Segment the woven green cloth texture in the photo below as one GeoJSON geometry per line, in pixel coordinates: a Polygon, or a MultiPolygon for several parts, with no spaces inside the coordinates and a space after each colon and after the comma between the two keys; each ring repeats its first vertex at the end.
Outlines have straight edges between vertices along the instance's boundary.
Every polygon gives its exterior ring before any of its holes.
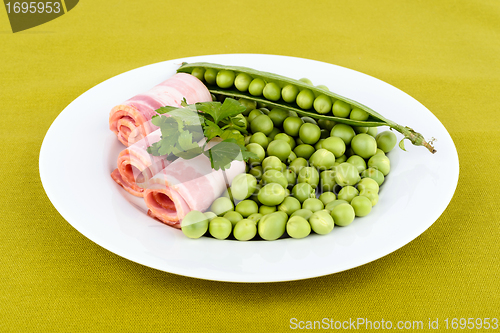
{"type": "Polygon", "coordinates": [[[269,332],[294,331],[291,318],[306,322],[330,318],[343,321],[365,318],[372,321],[422,321],[427,329],[429,320],[439,319],[440,330],[454,318],[500,318],[500,192],[499,188],[500,104],[500,1],[432,0],[404,1],[391,0],[286,1],[158,1],[81,0],[70,12],[46,24],[15,34],[11,32],[6,10],[0,8],[0,178],[0,332],[269,332]],[[460,161],[460,179],[454,196],[445,212],[427,231],[406,246],[374,262],[340,273],[302,281],[256,284],[221,283],[184,277],[151,269],[122,258],[102,248],[83,236],[59,215],[45,194],[39,177],[38,156],[44,135],[59,113],[72,101],[88,89],[113,76],[144,65],[182,57],[221,53],[259,53],[285,55],[312,59],[347,67],[386,81],[413,96],[435,114],[448,130],[456,145],[460,161]]]}

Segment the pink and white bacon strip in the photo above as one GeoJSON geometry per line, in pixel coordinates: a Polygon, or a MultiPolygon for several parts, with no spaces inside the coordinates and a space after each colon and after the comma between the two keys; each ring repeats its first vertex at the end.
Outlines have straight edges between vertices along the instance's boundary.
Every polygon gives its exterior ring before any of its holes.
{"type": "Polygon", "coordinates": [[[164,156],[153,156],[146,151],[148,147],[161,139],[161,131],[159,128],[139,141],[125,149],[119,155],[117,161],[117,167],[110,176],[129,193],[142,198],[144,190],[142,183],[146,183],[156,174],[166,167],[169,163],[164,156]]]}
{"type": "Polygon", "coordinates": [[[189,105],[198,102],[207,102],[212,100],[210,93],[204,84],[198,79],[190,74],[182,73],[178,73],[144,93],[135,96],[112,109],[109,116],[109,127],[117,136],[120,141],[127,147],[139,141],[158,128],[158,127],[149,122],[157,109],[164,106],[180,106],[184,97],[189,105]]]}
{"type": "Polygon", "coordinates": [[[203,154],[189,160],[185,160],[181,158],[176,160],[153,177],[144,192],[144,199],[146,204],[149,209],[148,214],[167,224],[180,229],[180,222],[189,211],[193,210],[204,211],[208,209],[214,200],[220,196],[232,182],[235,176],[241,173],[245,172],[245,162],[236,160],[231,163],[230,168],[224,171],[211,169],[210,159],[203,154]]]}

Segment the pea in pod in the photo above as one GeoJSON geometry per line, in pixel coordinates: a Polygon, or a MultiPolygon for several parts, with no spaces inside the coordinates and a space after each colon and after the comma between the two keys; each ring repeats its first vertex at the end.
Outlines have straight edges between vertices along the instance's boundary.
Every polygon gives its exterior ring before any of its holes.
{"type": "Polygon", "coordinates": [[[192,74],[204,71],[205,75],[195,75],[204,81],[211,93],[234,98],[242,98],[262,103],[271,107],[281,108],[301,115],[308,116],[318,119],[323,119],[358,127],[389,126],[405,136],[398,146],[404,150],[403,140],[408,138],[415,146],[424,146],[432,153],[436,152],[431,141],[427,142],[422,135],[409,127],[400,125],[384,117],[369,107],[350,99],[337,94],[321,87],[316,87],[302,81],[275,74],[238,66],[228,66],[203,62],[196,63],[183,63],[177,71],[192,74]],[[349,105],[351,109],[358,108],[368,113],[369,117],[365,120],[352,119],[328,114],[342,114],[333,109],[340,104],[344,106],[349,105]],[[222,71],[231,73],[230,78],[235,77],[232,84],[224,81],[223,87],[218,86],[212,76],[216,77],[216,74],[222,71]],[[243,75],[250,85],[235,85],[234,80],[238,80],[239,73],[243,75]],[[280,99],[277,95],[277,90],[283,95],[280,99]],[[328,109],[331,101],[333,113],[328,109]],[[258,82],[258,89],[254,88],[250,89],[250,86],[256,87],[258,82]],[[206,73],[213,74],[207,78],[206,73]],[[255,79],[255,85],[251,84],[255,79]]]}

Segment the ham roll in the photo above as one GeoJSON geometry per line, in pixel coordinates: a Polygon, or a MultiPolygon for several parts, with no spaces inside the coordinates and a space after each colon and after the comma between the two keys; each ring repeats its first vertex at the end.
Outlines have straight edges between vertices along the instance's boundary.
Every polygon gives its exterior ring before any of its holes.
{"type": "Polygon", "coordinates": [[[117,167],[110,176],[128,192],[139,197],[143,197],[144,188],[145,184],[156,174],[166,167],[169,163],[164,156],[153,156],[146,151],[148,147],[161,139],[161,130],[157,129],[139,141],[125,149],[119,155],[117,161],[117,167]]]}
{"type": "Polygon", "coordinates": [[[192,159],[186,160],[180,158],[173,162],[153,177],[144,192],[144,199],[147,206],[149,208],[148,215],[176,228],[180,228],[180,222],[189,211],[194,210],[204,211],[208,209],[214,200],[220,196],[232,182],[235,176],[241,173],[245,172],[245,162],[235,160],[231,163],[230,168],[224,171],[212,169],[209,158],[204,155],[200,155],[192,159]]]}
{"type": "Polygon", "coordinates": [[[158,128],[149,121],[156,112],[154,111],[163,106],[180,106],[184,97],[189,105],[199,102],[207,102],[212,100],[210,93],[204,84],[198,79],[190,74],[182,73],[178,73],[146,92],[135,96],[121,104],[116,106],[111,110],[109,118],[109,124],[110,128],[117,136],[120,141],[127,147],[141,140],[158,128]]]}

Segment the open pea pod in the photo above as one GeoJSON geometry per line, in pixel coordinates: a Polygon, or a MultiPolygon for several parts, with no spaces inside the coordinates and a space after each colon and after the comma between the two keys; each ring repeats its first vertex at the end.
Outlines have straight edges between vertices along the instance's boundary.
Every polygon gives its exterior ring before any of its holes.
{"type": "MultiPolygon", "coordinates": [[[[257,96],[250,94],[248,90],[242,91],[235,89],[233,84],[228,88],[222,88],[214,84],[207,83],[203,76],[195,75],[205,83],[211,93],[236,98],[243,98],[291,111],[295,111],[298,114],[318,119],[325,119],[354,126],[366,127],[383,126],[388,126],[404,135],[404,138],[400,143],[400,147],[404,150],[403,140],[408,138],[415,146],[424,146],[432,153],[436,152],[431,142],[427,142],[422,135],[409,127],[400,125],[384,117],[380,114],[367,106],[355,101],[322,88],[313,86],[302,81],[271,73],[260,71],[246,67],[221,65],[217,64],[202,62],[196,63],[184,63],[178,68],[177,72],[192,74],[195,69],[198,73],[202,73],[209,69],[217,71],[225,70],[234,72],[235,76],[241,73],[245,73],[253,79],[260,79],[267,83],[274,83],[280,89],[290,85],[294,86],[300,91],[307,89],[314,93],[314,99],[324,95],[331,99],[332,104],[338,100],[349,104],[351,108],[358,108],[368,113],[369,118],[365,120],[357,120],[319,113],[312,107],[305,109],[301,108],[296,102],[286,102],[281,98],[273,101],[267,98],[262,94],[257,96]]],[[[328,114],[333,114],[330,110],[328,114]]]]}

